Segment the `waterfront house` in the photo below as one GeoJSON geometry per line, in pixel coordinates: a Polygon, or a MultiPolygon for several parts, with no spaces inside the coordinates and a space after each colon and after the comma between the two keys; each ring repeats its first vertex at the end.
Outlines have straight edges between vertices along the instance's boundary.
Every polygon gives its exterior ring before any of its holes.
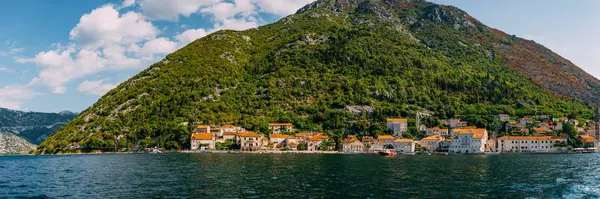
{"type": "Polygon", "coordinates": [[[418,142],[421,147],[425,147],[426,148],[428,152],[432,152],[437,151],[440,145],[440,141],[441,143],[444,139],[442,136],[438,135],[434,135],[432,136],[426,137],[422,139],[419,141],[418,142]]]}
{"type": "Polygon", "coordinates": [[[387,121],[387,127],[388,131],[390,131],[396,136],[400,136],[405,132],[408,130],[408,119],[404,118],[388,118],[387,121]]]}
{"type": "Polygon", "coordinates": [[[324,150],[322,149],[321,148],[321,143],[322,143],[328,140],[329,138],[328,136],[318,135],[316,136],[314,136],[308,140],[307,144],[308,146],[308,151],[315,151],[324,150]]]}
{"type": "Polygon", "coordinates": [[[292,123],[270,123],[269,122],[268,127],[272,132],[274,134],[278,134],[282,132],[283,131],[290,132],[294,131],[292,123]]]}
{"type": "Polygon", "coordinates": [[[583,141],[585,149],[586,148],[595,148],[599,146],[598,140],[597,140],[593,137],[589,135],[580,135],[579,138],[583,141]]]}
{"type": "Polygon", "coordinates": [[[192,133],[191,139],[191,150],[213,150],[215,149],[216,141],[214,134],[207,132],[203,133],[192,133]]]}
{"type": "Polygon", "coordinates": [[[375,140],[373,136],[363,136],[362,138],[362,142],[365,148],[368,147],[369,147],[373,144],[375,140]]]}
{"type": "Polygon", "coordinates": [[[262,144],[261,140],[262,136],[253,132],[239,132],[237,135],[238,141],[239,139],[240,147],[241,151],[256,151],[261,149],[262,144]]]}
{"type": "Polygon", "coordinates": [[[363,152],[364,148],[364,146],[361,141],[356,138],[357,137],[350,137],[342,141],[343,148],[342,146],[343,153],[344,152],[363,152]]]}
{"type": "Polygon", "coordinates": [[[452,140],[451,147],[450,145],[449,152],[452,153],[459,153],[463,154],[472,153],[481,153],[485,152],[486,144],[488,137],[488,133],[486,129],[479,129],[454,129],[457,133],[457,138],[452,140]]]}
{"type": "Polygon", "coordinates": [[[234,132],[224,132],[223,135],[223,139],[226,140],[236,140],[236,134],[238,133],[234,132]]]}
{"type": "Polygon", "coordinates": [[[410,139],[400,138],[393,141],[393,147],[394,151],[402,153],[413,153],[415,149],[415,145],[414,141],[410,139]]]}
{"type": "Polygon", "coordinates": [[[508,153],[512,152],[519,153],[529,152],[530,153],[552,153],[561,152],[561,148],[554,146],[559,142],[566,142],[566,137],[540,136],[504,136],[499,138],[498,139],[498,152],[503,153],[508,153]]]}
{"type": "Polygon", "coordinates": [[[509,114],[499,114],[498,116],[500,121],[508,121],[510,119],[509,114]]]}
{"type": "Polygon", "coordinates": [[[287,140],[291,138],[292,138],[292,136],[283,134],[270,134],[269,136],[269,140],[274,146],[278,148],[286,146],[287,140]]]}
{"type": "Polygon", "coordinates": [[[380,141],[382,145],[387,146],[392,146],[394,143],[395,138],[393,136],[389,135],[380,135],[382,136],[378,136],[377,140],[379,143],[380,141]]]}
{"type": "Polygon", "coordinates": [[[467,128],[468,126],[468,122],[464,121],[460,122],[459,121],[457,128],[467,128]]]}

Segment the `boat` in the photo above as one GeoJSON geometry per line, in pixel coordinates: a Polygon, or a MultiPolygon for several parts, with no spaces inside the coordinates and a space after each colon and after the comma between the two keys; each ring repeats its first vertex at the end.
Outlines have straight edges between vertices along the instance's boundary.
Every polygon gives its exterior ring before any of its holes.
{"type": "Polygon", "coordinates": [[[379,154],[381,156],[396,156],[397,154],[398,153],[388,150],[384,150],[386,151],[380,151],[379,154]]]}
{"type": "Polygon", "coordinates": [[[159,148],[155,147],[153,148],[148,150],[147,153],[156,154],[163,153],[159,148]]]}
{"type": "Polygon", "coordinates": [[[357,152],[353,152],[349,151],[351,152],[344,152],[344,154],[352,155],[356,154],[360,154],[357,152]]]}
{"type": "Polygon", "coordinates": [[[374,151],[370,150],[371,151],[364,152],[364,154],[369,155],[377,155],[380,153],[378,151],[374,151]]]}

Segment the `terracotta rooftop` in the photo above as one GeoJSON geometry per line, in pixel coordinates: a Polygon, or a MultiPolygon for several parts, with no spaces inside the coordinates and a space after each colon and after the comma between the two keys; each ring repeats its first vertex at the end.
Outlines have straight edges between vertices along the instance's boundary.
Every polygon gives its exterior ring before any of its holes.
{"type": "Polygon", "coordinates": [[[272,138],[283,138],[287,139],[288,138],[292,138],[292,136],[283,134],[270,134],[269,137],[272,138]]]}
{"type": "Polygon", "coordinates": [[[191,140],[208,140],[213,139],[214,135],[211,133],[193,133],[191,137],[191,140]]]}
{"type": "Polygon", "coordinates": [[[475,135],[473,137],[477,139],[481,139],[487,131],[486,129],[477,129],[479,128],[469,129],[465,128],[463,129],[455,129],[454,131],[458,133],[459,134],[471,134],[475,135]]]}
{"type": "Polygon", "coordinates": [[[442,140],[442,137],[439,135],[434,135],[432,136],[426,137],[420,140],[428,141],[433,140],[442,140]]]}
{"type": "Polygon", "coordinates": [[[247,131],[248,132],[241,132],[237,133],[237,136],[242,137],[261,137],[261,135],[257,134],[256,133],[247,131]]]}
{"type": "Polygon", "coordinates": [[[268,126],[293,126],[293,124],[291,123],[269,123],[268,126]]]}
{"type": "Polygon", "coordinates": [[[236,135],[236,132],[224,132],[223,135],[236,135]]]}
{"type": "Polygon", "coordinates": [[[393,140],[394,138],[393,136],[389,135],[382,135],[377,137],[379,138],[377,139],[382,140],[393,140]]]}
{"type": "Polygon", "coordinates": [[[409,121],[405,118],[389,118],[388,117],[387,122],[406,122],[409,121]]]}
{"type": "Polygon", "coordinates": [[[356,137],[352,137],[348,139],[345,139],[341,142],[344,143],[350,143],[355,142],[359,142],[361,141],[356,138],[356,137]]]}

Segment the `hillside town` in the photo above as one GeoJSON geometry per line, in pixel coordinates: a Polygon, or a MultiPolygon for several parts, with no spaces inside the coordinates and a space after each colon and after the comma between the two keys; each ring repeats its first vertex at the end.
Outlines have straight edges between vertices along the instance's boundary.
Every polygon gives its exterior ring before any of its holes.
{"type": "Polygon", "coordinates": [[[270,132],[268,135],[248,131],[241,127],[230,125],[219,126],[201,125],[197,126],[191,136],[191,152],[205,151],[236,150],[243,152],[293,152],[316,153],[331,152],[356,154],[361,153],[368,154],[389,151],[399,154],[446,154],[521,153],[565,153],[570,151],[583,152],[595,152],[599,145],[598,141],[599,133],[598,123],[593,121],[581,121],[564,117],[554,118],[548,115],[541,115],[529,117],[515,118],[507,114],[499,114],[497,119],[503,122],[504,132],[512,132],[512,134],[504,133],[504,135],[491,135],[487,129],[468,125],[468,122],[457,119],[442,120],[442,126],[427,127],[423,124],[418,126],[419,131],[425,132],[423,138],[416,140],[403,136],[408,130],[409,123],[407,118],[386,118],[387,134],[375,136],[357,136],[349,135],[340,140],[336,140],[320,132],[309,131],[305,132],[295,130],[293,123],[269,123],[268,128],[270,132]],[[577,131],[577,139],[582,141],[585,147],[577,148],[568,147],[567,142],[569,135],[562,130],[566,124],[577,131]],[[238,147],[230,147],[234,145],[238,147]]]}

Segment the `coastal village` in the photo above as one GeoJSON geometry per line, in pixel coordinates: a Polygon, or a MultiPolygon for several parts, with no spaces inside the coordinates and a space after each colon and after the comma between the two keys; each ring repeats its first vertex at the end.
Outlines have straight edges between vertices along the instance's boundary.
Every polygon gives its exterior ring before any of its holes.
{"type": "Polygon", "coordinates": [[[226,143],[237,145],[240,152],[258,153],[277,152],[318,153],[376,154],[380,153],[403,154],[478,154],[491,153],[495,154],[526,153],[596,152],[598,146],[599,128],[597,122],[589,121],[582,123],[578,120],[564,117],[554,118],[548,115],[541,115],[529,117],[514,118],[507,114],[499,114],[497,119],[504,122],[505,131],[518,132],[518,136],[506,135],[502,136],[490,135],[487,129],[468,125],[468,122],[457,119],[442,120],[442,126],[428,127],[422,124],[416,128],[426,134],[424,138],[417,140],[410,139],[403,136],[408,130],[409,123],[407,118],[387,118],[387,129],[388,135],[370,136],[347,136],[338,142],[337,151],[335,145],[335,140],[321,132],[303,132],[295,130],[293,123],[268,123],[268,129],[272,132],[266,135],[245,130],[244,128],[231,125],[218,126],[202,125],[197,125],[191,136],[191,152],[222,151],[218,146],[226,143]],[[578,140],[583,140],[584,148],[568,148],[567,141],[570,135],[563,133],[563,126],[568,124],[577,130],[578,140]]]}

